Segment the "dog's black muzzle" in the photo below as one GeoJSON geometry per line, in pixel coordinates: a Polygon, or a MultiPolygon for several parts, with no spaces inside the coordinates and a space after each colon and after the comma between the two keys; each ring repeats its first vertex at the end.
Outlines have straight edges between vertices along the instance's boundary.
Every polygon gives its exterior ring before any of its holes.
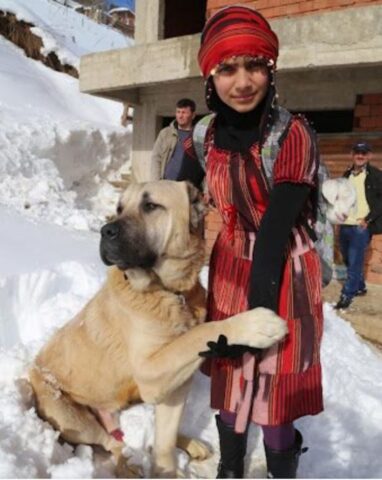
{"type": "Polygon", "coordinates": [[[102,239],[104,239],[112,241],[116,239],[119,235],[120,231],[120,224],[117,222],[111,222],[113,223],[108,223],[101,228],[101,235],[102,239]]]}
{"type": "Polygon", "coordinates": [[[108,266],[115,265],[123,270],[139,267],[145,269],[152,268],[156,262],[157,256],[149,246],[146,239],[137,225],[127,220],[118,220],[104,225],[101,229],[100,255],[103,262],[108,266]]]}

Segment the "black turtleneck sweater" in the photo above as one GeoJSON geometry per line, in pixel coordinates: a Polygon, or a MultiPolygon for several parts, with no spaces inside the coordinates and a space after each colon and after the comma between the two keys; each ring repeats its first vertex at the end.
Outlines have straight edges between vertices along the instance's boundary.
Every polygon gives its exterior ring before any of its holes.
{"type": "Polygon", "coordinates": [[[252,145],[260,140],[260,124],[265,106],[266,100],[265,98],[260,105],[255,109],[246,113],[240,113],[234,110],[221,101],[216,102],[218,106],[218,113],[216,118],[214,142],[217,147],[234,152],[239,152],[242,154],[246,154],[252,145]]]}

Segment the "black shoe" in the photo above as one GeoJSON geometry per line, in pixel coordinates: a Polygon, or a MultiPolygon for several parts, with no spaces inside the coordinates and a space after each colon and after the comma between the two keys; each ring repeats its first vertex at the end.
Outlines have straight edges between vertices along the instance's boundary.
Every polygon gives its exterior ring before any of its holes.
{"type": "Polygon", "coordinates": [[[297,470],[299,462],[299,457],[309,449],[306,447],[302,448],[303,439],[301,433],[297,430],[295,430],[295,442],[293,446],[287,450],[282,450],[280,451],[271,449],[264,443],[267,465],[267,478],[296,478],[297,470]]]}
{"type": "Polygon", "coordinates": [[[349,307],[352,302],[352,297],[350,297],[344,294],[341,294],[339,301],[337,303],[334,308],[337,309],[345,309],[349,307]]]}
{"type": "Polygon", "coordinates": [[[360,289],[356,292],[355,296],[365,296],[367,293],[367,289],[366,287],[362,289],[360,289]]]}
{"type": "Polygon", "coordinates": [[[221,419],[219,415],[216,415],[216,421],[219,434],[220,450],[220,461],[218,467],[217,478],[243,478],[244,472],[244,461],[247,445],[247,431],[243,433],[236,433],[233,426],[225,424],[221,419]]]}

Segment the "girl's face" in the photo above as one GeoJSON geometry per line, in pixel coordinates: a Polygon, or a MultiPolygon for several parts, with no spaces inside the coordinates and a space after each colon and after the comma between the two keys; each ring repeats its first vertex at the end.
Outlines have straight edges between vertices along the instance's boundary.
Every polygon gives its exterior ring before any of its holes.
{"type": "Polygon", "coordinates": [[[267,66],[262,62],[251,57],[243,56],[239,56],[225,61],[218,66],[213,76],[213,80],[217,94],[224,103],[238,112],[243,113],[249,112],[259,105],[266,95],[269,84],[269,74],[267,66]]]}

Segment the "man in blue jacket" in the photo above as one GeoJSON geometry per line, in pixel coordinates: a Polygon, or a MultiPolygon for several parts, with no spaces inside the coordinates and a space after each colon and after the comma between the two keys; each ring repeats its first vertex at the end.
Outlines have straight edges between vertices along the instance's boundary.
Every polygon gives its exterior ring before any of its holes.
{"type": "Polygon", "coordinates": [[[348,308],[355,296],[365,295],[367,291],[364,279],[364,265],[365,253],[373,234],[382,233],[382,172],[377,168],[369,164],[372,157],[372,147],[364,141],[358,141],[353,145],[351,153],[353,165],[343,174],[355,187],[357,195],[357,202],[355,212],[351,214],[340,228],[340,249],[347,268],[347,279],[342,289],[340,299],[334,308],[341,309],[348,308]]]}

